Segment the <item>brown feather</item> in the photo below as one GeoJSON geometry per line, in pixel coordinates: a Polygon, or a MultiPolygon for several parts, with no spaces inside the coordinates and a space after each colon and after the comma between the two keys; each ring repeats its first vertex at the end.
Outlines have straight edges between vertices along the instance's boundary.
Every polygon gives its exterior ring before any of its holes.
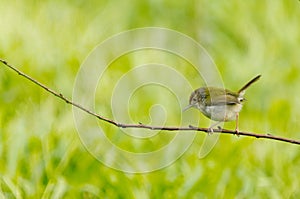
{"type": "Polygon", "coordinates": [[[257,75],[256,77],[251,80],[238,91],[238,93],[243,95],[244,93],[242,92],[246,92],[245,91],[249,86],[255,82],[260,79],[261,75],[257,75]]]}

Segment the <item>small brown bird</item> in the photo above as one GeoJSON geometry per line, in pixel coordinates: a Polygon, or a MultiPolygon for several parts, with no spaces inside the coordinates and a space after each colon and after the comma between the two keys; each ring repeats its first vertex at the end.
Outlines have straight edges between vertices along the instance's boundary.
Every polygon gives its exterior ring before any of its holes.
{"type": "Polygon", "coordinates": [[[239,112],[241,111],[243,104],[244,99],[245,101],[244,95],[247,88],[259,79],[262,75],[258,75],[250,81],[238,91],[234,92],[227,89],[212,87],[202,87],[194,91],[191,95],[189,101],[189,105],[182,111],[184,111],[192,107],[199,109],[205,116],[213,120],[218,122],[209,127],[210,132],[213,132],[213,127],[217,125],[222,122],[224,122],[236,120],[236,130],[237,134],[239,132],[238,125],[239,112]]]}

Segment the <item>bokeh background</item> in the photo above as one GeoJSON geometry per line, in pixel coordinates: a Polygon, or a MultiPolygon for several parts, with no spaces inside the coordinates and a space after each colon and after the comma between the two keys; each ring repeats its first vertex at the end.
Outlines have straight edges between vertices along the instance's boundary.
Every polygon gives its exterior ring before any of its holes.
{"type": "MultiPolygon", "coordinates": [[[[76,75],[81,64],[95,46],[111,36],[130,29],[153,26],[173,29],[189,36],[204,46],[215,62],[227,88],[236,90],[256,74],[262,74],[262,79],[249,89],[246,96],[248,100],[241,114],[240,125],[241,130],[259,133],[267,133],[299,140],[300,101],[298,96],[300,85],[300,61],[299,57],[300,37],[299,21],[300,17],[300,2],[295,0],[277,1],[209,1],[205,0],[193,1],[114,1],[10,1],[2,0],[0,6],[0,57],[41,82],[71,98],[76,75]]],[[[215,147],[205,158],[199,159],[198,152],[206,136],[203,132],[197,135],[192,145],[181,158],[166,168],[153,172],[142,174],[128,174],[107,167],[95,159],[85,148],[80,141],[73,119],[72,109],[70,106],[24,79],[1,64],[0,73],[0,196],[8,198],[300,198],[300,146],[275,141],[225,135],[220,136],[215,147]]],[[[162,146],[171,139],[173,135],[161,132],[155,135],[154,142],[150,141],[137,146],[127,138],[123,141],[122,132],[113,127],[106,127],[108,137],[124,148],[130,150],[148,150],[162,146]]],[[[130,105],[131,110],[138,112],[133,117],[133,121],[149,122],[149,106],[157,94],[160,100],[162,95],[151,89],[150,97],[138,93],[130,105]],[[143,108],[135,110],[135,104],[143,108]]],[[[118,60],[118,64],[123,66],[112,69],[111,74],[120,75],[127,71],[140,56],[129,57],[118,60]]],[[[190,78],[193,85],[201,84],[177,57],[173,57],[173,62],[179,61],[183,68],[183,74],[190,78]]],[[[108,84],[96,100],[102,103],[111,89],[108,84]]],[[[106,106],[98,108],[100,112],[110,117],[109,102],[106,106]]],[[[170,124],[176,123],[179,116],[172,114],[168,120],[170,124]]],[[[234,128],[234,124],[228,123],[225,128],[234,128]]],[[[191,110],[191,114],[200,115],[196,110],[191,110]]],[[[150,60],[155,60],[154,52],[150,60]]]]}

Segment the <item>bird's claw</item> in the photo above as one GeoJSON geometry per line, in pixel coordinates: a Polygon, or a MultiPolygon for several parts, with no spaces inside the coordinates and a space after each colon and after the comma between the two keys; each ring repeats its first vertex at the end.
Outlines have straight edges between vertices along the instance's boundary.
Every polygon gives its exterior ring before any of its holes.
{"type": "Polygon", "coordinates": [[[207,131],[208,135],[212,135],[214,131],[213,128],[208,128],[207,131]]]}
{"type": "Polygon", "coordinates": [[[235,129],[235,133],[239,138],[239,129],[235,129]]]}

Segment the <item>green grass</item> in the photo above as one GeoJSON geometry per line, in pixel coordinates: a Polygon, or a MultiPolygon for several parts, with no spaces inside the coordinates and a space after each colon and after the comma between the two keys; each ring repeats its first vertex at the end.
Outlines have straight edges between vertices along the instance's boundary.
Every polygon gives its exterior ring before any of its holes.
{"type": "MultiPolygon", "coordinates": [[[[115,34],[134,28],[154,26],[172,29],[187,35],[203,45],[216,64],[226,87],[236,91],[251,78],[258,74],[262,74],[262,79],[250,88],[246,95],[247,101],[240,115],[240,129],[258,133],[269,133],[280,136],[299,139],[299,108],[300,70],[299,47],[300,36],[299,19],[300,2],[295,0],[279,1],[261,1],[241,2],[236,0],[230,1],[93,1],[32,1],[24,2],[2,1],[0,5],[0,57],[39,81],[71,98],[76,75],[81,65],[92,50],[101,42],[115,34]]],[[[206,136],[199,132],[191,146],[182,157],[169,166],[153,172],[138,174],[123,173],[110,168],[100,162],[90,154],[80,140],[73,118],[72,107],[39,88],[10,70],[1,64],[0,73],[0,197],[5,198],[300,198],[300,192],[300,154],[298,146],[275,141],[225,135],[221,135],[214,149],[203,159],[198,158],[199,151],[206,136]]],[[[188,78],[194,88],[200,87],[202,82],[188,62],[180,58],[161,51],[138,51],[125,55],[114,62],[96,89],[96,111],[111,118],[110,101],[113,87],[123,74],[130,70],[137,64],[148,62],[168,64],[180,71],[182,75],[188,78]]],[[[169,114],[165,122],[169,125],[180,125],[181,117],[188,117],[195,126],[198,113],[195,109],[181,115],[176,97],[162,88],[156,92],[155,87],[145,87],[145,90],[137,91],[129,102],[130,111],[133,122],[153,123],[158,124],[162,120],[154,120],[163,113],[151,108],[153,104],[162,102],[169,114]]],[[[108,138],[122,148],[130,151],[145,152],[160,148],[174,138],[174,134],[169,132],[155,134],[150,138],[140,141],[128,136],[116,128],[99,122],[103,127],[108,138]]],[[[200,126],[207,127],[207,120],[200,115],[200,126]]],[[[227,123],[224,127],[234,129],[234,123],[227,123]]],[[[188,95],[180,101],[188,103],[188,95]]]]}

